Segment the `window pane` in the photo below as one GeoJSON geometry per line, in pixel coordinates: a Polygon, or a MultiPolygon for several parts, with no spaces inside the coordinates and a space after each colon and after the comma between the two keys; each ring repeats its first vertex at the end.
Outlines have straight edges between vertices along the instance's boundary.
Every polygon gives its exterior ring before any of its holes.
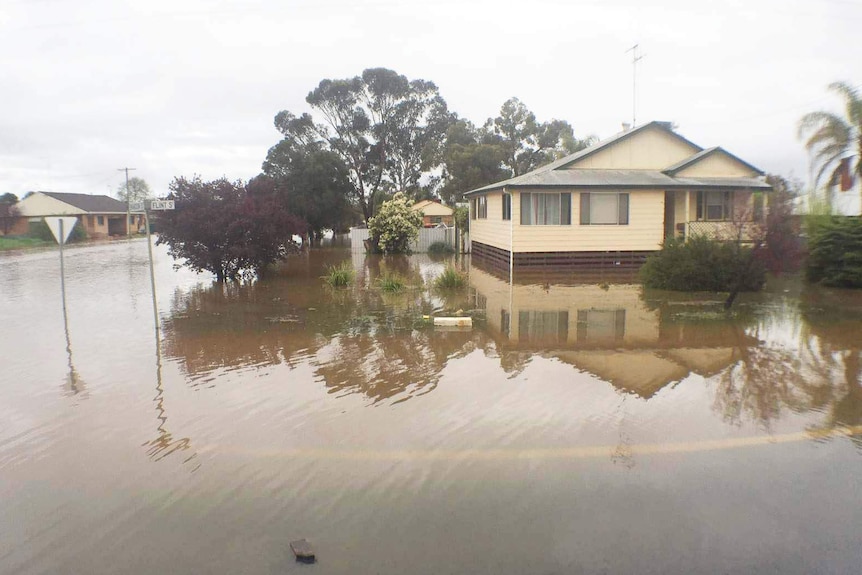
{"type": "Polygon", "coordinates": [[[561,196],[561,219],[560,223],[563,225],[571,225],[571,193],[562,193],[561,196]]]}
{"type": "Polygon", "coordinates": [[[586,225],[590,224],[590,193],[580,193],[580,225],[586,225]]]}
{"type": "Polygon", "coordinates": [[[521,205],[520,221],[521,225],[531,225],[531,198],[532,194],[523,192],[520,194],[521,202],[520,207],[521,205]]]}
{"type": "Polygon", "coordinates": [[[559,194],[543,194],[545,197],[545,212],[546,216],[545,221],[546,225],[560,225],[560,198],[559,194]]]}
{"type": "Polygon", "coordinates": [[[707,220],[723,220],[723,205],[707,205],[707,220]]]}
{"type": "Polygon", "coordinates": [[[617,194],[591,194],[590,199],[590,220],[591,224],[618,224],[618,198],[617,194]]]}
{"type": "Polygon", "coordinates": [[[621,225],[627,225],[629,222],[629,194],[623,193],[618,195],[619,207],[619,216],[618,223],[621,225]]]}

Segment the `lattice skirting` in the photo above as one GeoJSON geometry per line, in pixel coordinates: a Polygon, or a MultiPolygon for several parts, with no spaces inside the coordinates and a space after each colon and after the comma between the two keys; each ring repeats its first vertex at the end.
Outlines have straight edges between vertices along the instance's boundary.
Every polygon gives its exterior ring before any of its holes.
{"type": "MultiPolygon", "coordinates": [[[[519,270],[540,269],[547,271],[559,270],[564,271],[582,267],[596,268],[607,267],[630,268],[639,268],[653,251],[616,251],[594,252],[571,251],[569,252],[516,252],[514,258],[514,268],[519,270]]],[[[474,241],[472,245],[473,258],[480,260],[487,265],[493,268],[508,270],[510,259],[510,251],[474,241]]]]}

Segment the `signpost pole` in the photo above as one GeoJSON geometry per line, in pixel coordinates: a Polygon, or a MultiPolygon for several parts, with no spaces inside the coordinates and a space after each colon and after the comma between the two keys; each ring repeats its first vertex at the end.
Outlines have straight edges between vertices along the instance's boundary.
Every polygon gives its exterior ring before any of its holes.
{"type": "Polygon", "coordinates": [[[64,325],[66,326],[67,342],[68,344],[68,327],[66,303],[65,287],[64,259],[63,246],[65,242],[64,223],[63,219],[59,218],[59,247],[61,276],[61,286],[62,302],[64,321],[64,325]]]}
{"type": "Polygon", "coordinates": [[[144,219],[146,228],[148,252],[150,269],[151,288],[152,292],[154,320],[158,346],[158,336],[160,328],[159,321],[158,308],[156,294],[156,289],[154,275],[154,265],[152,249],[152,241],[149,217],[149,210],[147,210],[145,205],[144,212],[144,219]]]}

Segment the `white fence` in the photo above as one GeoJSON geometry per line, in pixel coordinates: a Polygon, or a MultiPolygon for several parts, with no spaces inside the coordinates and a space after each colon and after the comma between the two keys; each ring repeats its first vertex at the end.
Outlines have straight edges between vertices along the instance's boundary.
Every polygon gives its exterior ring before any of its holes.
{"type": "MultiPolygon", "coordinates": [[[[438,242],[443,242],[455,248],[455,229],[451,227],[449,228],[423,228],[419,230],[419,236],[411,245],[411,251],[418,253],[423,253],[428,251],[428,247],[433,243],[438,242]]],[[[352,228],[350,232],[350,243],[352,251],[365,251],[364,241],[370,237],[369,229],[359,228],[352,228]]]]}

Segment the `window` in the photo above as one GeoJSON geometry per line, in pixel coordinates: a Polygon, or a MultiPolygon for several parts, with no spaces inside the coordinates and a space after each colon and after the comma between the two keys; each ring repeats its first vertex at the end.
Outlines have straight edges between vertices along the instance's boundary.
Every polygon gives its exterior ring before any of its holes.
{"type": "Polygon", "coordinates": [[[104,216],[97,216],[97,222],[99,226],[103,226],[105,222],[104,221],[104,216]]]}
{"type": "Polygon", "coordinates": [[[625,336],[626,309],[609,310],[591,309],[588,310],[578,310],[577,339],[578,343],[605,343],[622,341],[625,336]]]}
{"type": "Polygon", "coordinates": [[[502,198],[502,220],[511,220],[511,194],[503,193],[502,198]]]}
{"type": "Polygon", "coordinates": [[[629,193],[580,193],[580,225],[629,225],[629,193]]]}
{"type": "Polygon", "coordinates": [[[697,196],[697,209],[696,220],[719,221],[732,219],[732,196],[731,192],[719,191],[698,191],[697,196]]]}
{"type": "Polygon", "coordinates": [[[521,342],[550,343],[557,343],[566,342],[568,338],[568,330],[569,316],[567,310],[561,311],[519,311],[518,337],[521,342]]]}
{"type": "Polygon", "coordinates": [[[481,195],[471,200],[471,219],[487,219],[487,196],[481,195]]]}
{"type": "Polygon", "coordinates": [[[571,225],[571,193],[521,193],[521,225],[571,225]]]}

